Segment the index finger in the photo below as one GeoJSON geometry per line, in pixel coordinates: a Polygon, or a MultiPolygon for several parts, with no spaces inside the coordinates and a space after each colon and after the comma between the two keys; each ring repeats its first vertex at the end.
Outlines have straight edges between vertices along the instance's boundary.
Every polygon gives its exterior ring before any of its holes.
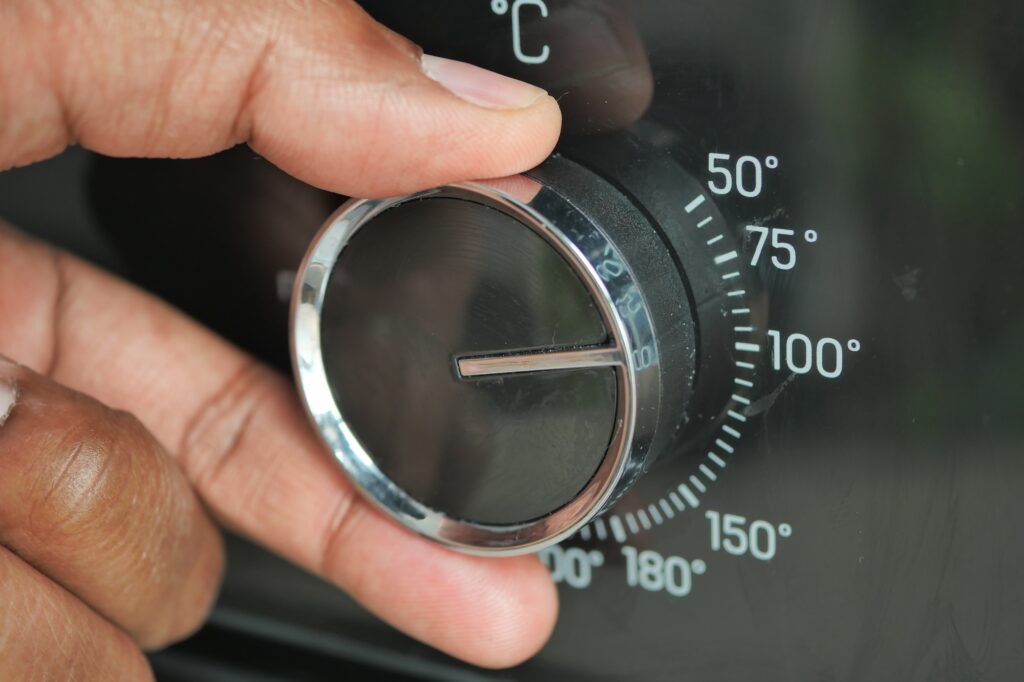
{"type": "Polygon", "coordinates": [[[7,0],[0,9],[0,170],[49,157],[73,142],[109,156],[200,157],[246,142],[277,166],[308,183],[350,196],[388,196],[473,177],[495,177],[533,167],[551,151],[560,130],[558,105],[539,88],[464,64],[422,55],[415,46],[375,22],[352,0],[303,3],[244,0],[200,0],[168,3],[151,0],[96,0],[78,3],[7,0]]]}
{"type": "Polygon", "coordinates": [[[371,611],[414,637],[477,665],[498,667],[515,664],[539,650],[552,630],[557,610],[555,590],[541,564],[532,556],[498,560],[462,555],[440,547],[398,528],[364,503],[325,452],[308,425],[289,382],[147,294],[73,258],[0,229],[0,352],[110,405],[133,412],[176,458],[212,512],[223,522],[345,589],[371,611]]]}

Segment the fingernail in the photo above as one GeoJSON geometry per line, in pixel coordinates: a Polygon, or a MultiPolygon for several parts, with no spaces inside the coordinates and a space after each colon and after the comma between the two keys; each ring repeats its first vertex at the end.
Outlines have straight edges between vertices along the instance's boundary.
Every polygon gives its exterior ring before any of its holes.
{"type": "Polygon", "coordinates": [[[8,375],[19,366],[0,353],[0,427],[2,427],[9,417],[19,397],[19,391],[16,382],[8,375]]]}
{"type": "Polygon", "coordinates": [[[4,425],[13,410],[18,398],[18,391],[16,385],[5,380],[0,380],[0,428],[4,425]]]}
{"type": "Polygon", "coordinates": [[[529,107],[547,94],[545,90],[519,80],[513,79],[467,63],[424,54],[421,58],[421,66],[426,75],[462,99],[482,107],[500,109],[517,109],[529,107]]]}

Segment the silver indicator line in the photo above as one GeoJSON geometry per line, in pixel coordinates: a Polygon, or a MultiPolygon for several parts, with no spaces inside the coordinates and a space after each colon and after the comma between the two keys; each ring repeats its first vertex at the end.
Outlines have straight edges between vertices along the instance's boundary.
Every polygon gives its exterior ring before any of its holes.
{"type": "Polygon", "coordinates": [[[689,503],[691,507],[699,507],[699,500],[689,488],[684,484],[679,484],[678,490],[685,500],[689,503]]]}
{"type": "Polygon", "coordinates": [[[458,373],[465,378],[534,372],[619,366],[624,365],[624,359],[619,347],[601,347],[564,351],[530,352],[514,354],[462,357],[457,360],[458,373]]]}
{"type": "Polygon", "coordinates": [[[627,538],[624,528],[618,516],[612,516],[609,520],[613,535],[620,544],[625,542],[627,538]]]}
{"type": "Polygon", "coordinates": [[[702,204],[706,201],[706,197],[702,194],[696,197],[685,206],[684,209],[687,214],[692,213],[702,204]]]}

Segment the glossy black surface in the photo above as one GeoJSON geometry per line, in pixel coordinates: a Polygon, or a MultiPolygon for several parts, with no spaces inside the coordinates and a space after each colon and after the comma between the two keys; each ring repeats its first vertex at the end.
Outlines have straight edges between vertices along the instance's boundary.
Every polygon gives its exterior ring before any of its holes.
{"type": "MultiPolygon", "coordinates": [[[[653,146],[706,188],[708,153],[776,155],[780,162],[757,199],[711,197],[748,264],[756,244],[743,234],[748,223],[818,231],[814,247],[802,243],[796,269],[748,268],[757,327],[862,341],[838,380],[774,371],[763,357],[743,442],[700,506],[628,539],[630,547],[707,562],[688,595],[676,598],[626,585],[626,558],[612,538],[567,543],[606,557],[586,590],[563,585],[560,621],[552,642],[536,659],[502,677],[535,680],[1017,680],[1024,669],[1024,518],[1019,499],[1024,483],[1024,360],[1024,270],[1019,263],[1024,241],[1024,4],[1011,0],[915,2],[819,1],[548,2],[549,16],[524,10],[524,45],[532,52],[548,44],[552,58],[542,66],[523,65],[512,54],[509,16],[494,14],[489,2],[389,2],[367,2],[370,11],[437,54],[466,59],[546,85],[563,102],[568,130],[600,148],[603,133],[627,127],[636,116],[666,132],[653,146]],[[771,562],[732,556],[709,547],[708,509],[793,526],[771,562]]],[[[127,229],[182,212],[235,235],[284,235],[306,241],[326,212],[298,220],[316,202],[295,196],[293,213],[260,211],[254,220],[247,200],[259,196],[265,166],[241,152],[219,159],[158,167],[144,162],[106,162],[122,170],[108,196],[159,198],[131,216],[101,204],[100,224],[127,229]],[[232,196],[196,190],[182,168],[213,168],[244,188],[232,196]],[[156,179],[170,177],[186,194],[158,191],[156,179]]],[[[254,621],[306,627],[308,648],[328,652],[325,642],[349,641],[386,649],[402,660],[444,660],[385,628],[334,593],[256,551],[236,549],[221,609],[246,611],[254,621]]],[[[693,442],[655,466],[612,513],[641,509],[689,474],[707,445],[693,442]]],[[[579,137],[561,146],[618,184],[632,184],[635,167],[617,150],[614,165],[577,154],[579,137]]],[[[243,344],[284,332],[285,306],[268,295],[267,323],[235,334],[243,344]]],[[[186,234],[160,256],[187,265],[196,244],[218,244],[213,235],[186,234]]],[[[267,258],[252,286],[258,290],[295,263],[267,258]]],[[[229,329],[238,318],[226,300],[211,323],[229,329]]],[[[160,260],[139,249],[125,252],[131,264],[160,260]]],[[[208,300],[174,299],[186,309],[203,309],[208,300]]],[[[214,279],[213,271],[192,271],[189,280],[214,279]]],[[[694,240],[697,261],[711,252],[694,240]]],[[[173,292],[174,280],[153,287],[173,292]]]]}
{"type": "Polygon", "coordinates": [[[590,295],[566,261],[536,233],[507,215],[479,204],[453,199],[425,199],[389,209],[359,230],[342,252],[329,280],[321,319],[325,369],[341,410],[357,437],[389,478],[424,504],[456,518],[480,522],[510,524],[540,518],[564,506],[582,490],[604,458],[615,421],[617,390],[613,368],[473,378],[460,377],[454,362],[461,356],[544,349],[562,349],[604,343],[608,335],[590,295]]]}
{"type": "MultiPolygon", "coordinates": [[[[1024,342],[1024,271],[1016,260],[1022,246],[1024,11],[1019,3],[685,2],[676,3],[548,2],[549,19],[530,9],[522,38],[532,47],[549,44],[553,58],[538,67],[518,63],[511,54],[509,20],[484,4],[439,11],[416,27],[405,19],[427,8],[392,2],[375,6],[398,30],[407,30],[432,50],[531,78],[567,100],[567,129],[588,133],[593,162],[612,180],[625,185],[651,157],[636,153],[633,164],[609,142],[617,162],[601,162],[601,134],[623,126],[623,102],[636,102],[646,78],[654,95],[644,118],[664,129],[659,151],[708,184],[708,153],[778,157],[780,163],[758,198],[712,197],[740,240],[748,223],[818,232],[815,245],[800,244],[798,267],[786,272],[761,262],[752,310],[762,337],[766,328],[862,341],[840,379],[793,375],[761,365],[742,443],[699,506],[628,540],[630,546],[707,562],[691,593],[679,598],[626,586],[626,559],[615,541],[569,542],[607,558],[584,591],[564,585],[560,626],[548,650],[525,670],[551,680],[571,671],[580,679],[1018,679],[1024,669],[1024,599],[1016,578],[1024,569],[1024,518],[1014,492],[1024,484],[1024,402],[1015,394],[1024,366],[1016,351],[1024,342]],[[793,525],[771,562],[710,550],[708,510],[793,525]],[[638,38],[644,46],[642,59],[631,47],[638,38]],[[626,88],[614,74],[633,74],[626,88]]],[[[643,509],[692,472],[707,443],[653,469],[619,505],[619,513],[643,509]]],[[[746,239],[743,252],[748,263],[756,243],[746,239]]],[[[562,147],[571,156],[579,145],[569,138],[562,147]]]]}

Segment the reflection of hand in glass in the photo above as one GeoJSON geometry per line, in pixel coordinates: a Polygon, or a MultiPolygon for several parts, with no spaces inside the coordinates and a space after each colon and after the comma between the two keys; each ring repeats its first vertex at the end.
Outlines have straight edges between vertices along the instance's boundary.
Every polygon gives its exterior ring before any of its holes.
{"type": "Polygon", "coordinates": [[[440,3],[417,0],[368,0],[367,7],[388,26],[408,32],[429,51],[474,63],[543,87],[560,102],[566,133],[591,133],[611,131],[628,126],[643,115],[651,101],[654,84],[645,49],[628,11],[637,3],[626,0],[543,0],[543,4],[510,0],[440,3]]]}
{"type": "Polygon", "coordinates": [[[549,46],[548,58],[542,64],[530,65],[510,61],[507,73],[542,86],[557,98],[562,109],[566,133],[598,133],[626,127],[641,117],[650,103],[653,93],[653,77],[640,37],[625,10],[626,3],[621,0],[573,0],[566,2],[550,0],[546,17],[537,12],[523,11],[520,41],[532,50],[537,46],[549,46]]]}

